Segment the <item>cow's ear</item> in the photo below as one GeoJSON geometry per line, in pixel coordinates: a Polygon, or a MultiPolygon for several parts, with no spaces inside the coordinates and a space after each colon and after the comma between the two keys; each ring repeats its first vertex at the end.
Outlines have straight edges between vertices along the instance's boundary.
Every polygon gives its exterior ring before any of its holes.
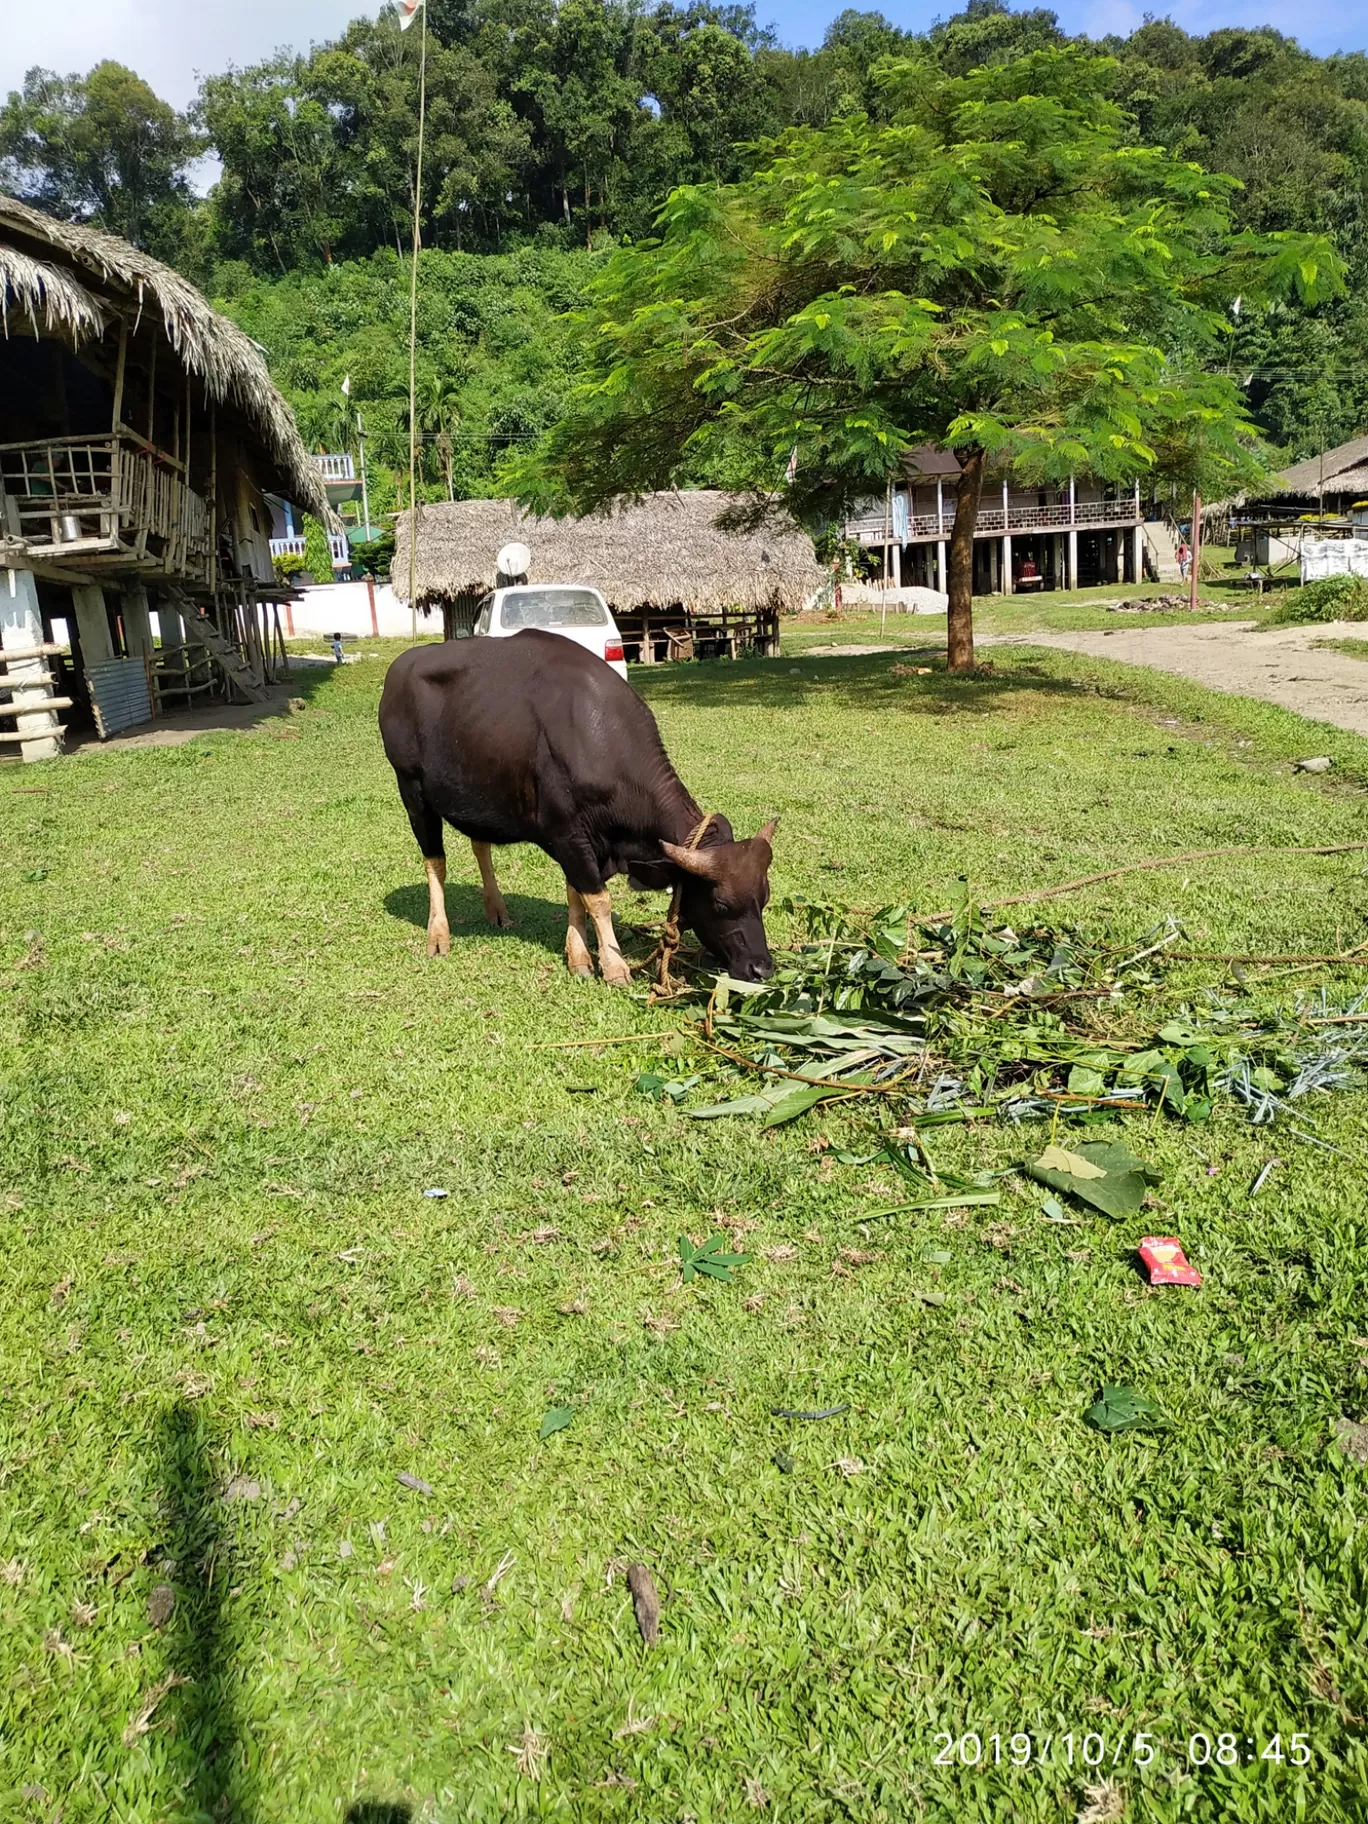
{"type": "Polygon", "coordinates": [[[755,840],[764,842],[772,849],[774,837],[777,831],[779,820],[777,816],[766,823],[757,834],[755,840]]]}
{"type": "Polygon", "coordinates": [[[716,879],[720,872],[720,857],[722,852],[718,849],[704,850],[687,848],[667,842],[662,842],[662,850],[669,860],[684,871],[702,878],[716,879]]]}

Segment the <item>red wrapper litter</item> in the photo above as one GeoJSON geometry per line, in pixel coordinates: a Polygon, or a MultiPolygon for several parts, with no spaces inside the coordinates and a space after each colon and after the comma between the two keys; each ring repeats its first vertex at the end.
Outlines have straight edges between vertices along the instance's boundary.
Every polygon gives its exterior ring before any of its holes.
{"type": "Polygon", "coordinates": [[[1152,1285],[1172,1284],[1199,1287],[1202,1282],[1200,1273],[1189,1264],[1177,1237],[1145,1237],[1139,1245],[1138,1254],[1149,1270],[1149,1278],[1152,1285]]]}

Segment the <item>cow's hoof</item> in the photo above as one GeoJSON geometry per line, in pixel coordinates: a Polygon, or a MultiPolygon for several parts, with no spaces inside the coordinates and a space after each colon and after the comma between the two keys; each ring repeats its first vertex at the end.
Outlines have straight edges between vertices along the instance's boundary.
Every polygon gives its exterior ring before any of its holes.
{"type": "Polygon", "coordinates": [[[592,981],[594,977],[594,970],[592,964],[585,964],[577,965],[567,962],[567,969],[576,979],[592,981]]]}
{"type": "Polygon", "coordinates": [[[450,951],[450,930],[444,927],[428,931],[427,953],[428,959],[448,956],[450,951]]]}
{"type": "Polygon", "coordinates": [[[504,931],[511,930],[514,923],[505,906],[501,905],[497,908],[493,909],[486,908],[487,921],[493,928],[504,931]]]}
{"type": "Polygon", "coordinates": [[[627,987],[631,985],[631,972],[629,967],[619,958],[617,961],[603,962],[602,972],[605,983],[614,987],[627,987]]]}

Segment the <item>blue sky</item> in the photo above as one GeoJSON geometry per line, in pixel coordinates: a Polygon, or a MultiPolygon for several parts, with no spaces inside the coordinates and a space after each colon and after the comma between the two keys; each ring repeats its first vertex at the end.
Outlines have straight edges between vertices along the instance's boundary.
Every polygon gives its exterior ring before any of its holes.
{"type": "MultiPolygon", "coordinates": [[[[19,85],[27,69],[36,63],[62,72],[83,71],[102,58],[113,58],[133,66],[168,100],[183,106],[197,90],[197,75],[260,60],[280,44],[299,46],[334,35],[361,7],[353,0],[185,0],[64,0],[60,5],[0,0],[5,29],[0,34],[0,93],[19,85]]],[[[1188,30],[1199,32],[1225,26],[1271,24],[1317,51],[1368,49],[1368,7],[1331,0],[1195,0],[1195,4],[1173,7],[1173,17],[1188,30]]],[[[1057,7],[1065,29],[1098,34],[1133,30],[1146,10],[1163,11],[1162,0],[1067,0],[1057,7]]],[[[815,45],[840,7],[839,0],[795,0],[778,7],[759,0],[757,15],[773,22],[785,43],[815,45]]],[[[956,0],[898,5],[895,0],[881,9],[898,24],[917,30],[956,10],[956,0]]]]}

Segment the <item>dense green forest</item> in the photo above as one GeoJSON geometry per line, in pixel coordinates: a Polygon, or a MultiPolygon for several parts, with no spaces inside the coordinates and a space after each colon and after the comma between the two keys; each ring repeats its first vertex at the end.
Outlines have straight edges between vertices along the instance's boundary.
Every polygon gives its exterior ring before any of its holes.
{"type": "MultiPolygon", "coordinates": [[[[423,174],[418,409],[429,497],[487,492],[507,453],[526,448],[555,417],[570,382],[571,346],[561,320],[611,246],[647,234],[672,187],[744,177],[767,136],[888,105],[872,73],[885,55],[926,58],[952,76],[1067,41],[1050,10],[1010,11],[997,0],[979,0],[922,36],[903,32],[878,13],[842,12],[817,50],[788,50],[758,26],[751,6],[566,0],[428,0],[427,147],[423,174]]],[[[365,423],[378,511],[394,504],[407,444],[407,249],[413,203],[419,40],[388,12],[354,21],[335,41],[207,78],[192,109],[179,115],[132,72],[107,62],[83,77],[33,70],[0,110],[0,185],[59,216],[103,224],[180,267],[265,346],[310,442],[355,447],[354,411],[365,423]],[[191,180],[205,156],[217,161],[218,179],[200,196],[191,180]]],[[[1101,38],[1089,47],[1114,59],[1115,96],[1133,117],[1136,142],[1164,146],[1241,180],[1236,225],[1256,231],[1315,229],[1332,235],[1349,270],[1342,299],[1245,311],[1227,354],[1263,434],[1290,461],[1368,427],[1368,56],[1315,57],[1272,29],[1229,29],[1194,38],[1168,20],[1150,20],[1127,38],[1101,38]]]]}

